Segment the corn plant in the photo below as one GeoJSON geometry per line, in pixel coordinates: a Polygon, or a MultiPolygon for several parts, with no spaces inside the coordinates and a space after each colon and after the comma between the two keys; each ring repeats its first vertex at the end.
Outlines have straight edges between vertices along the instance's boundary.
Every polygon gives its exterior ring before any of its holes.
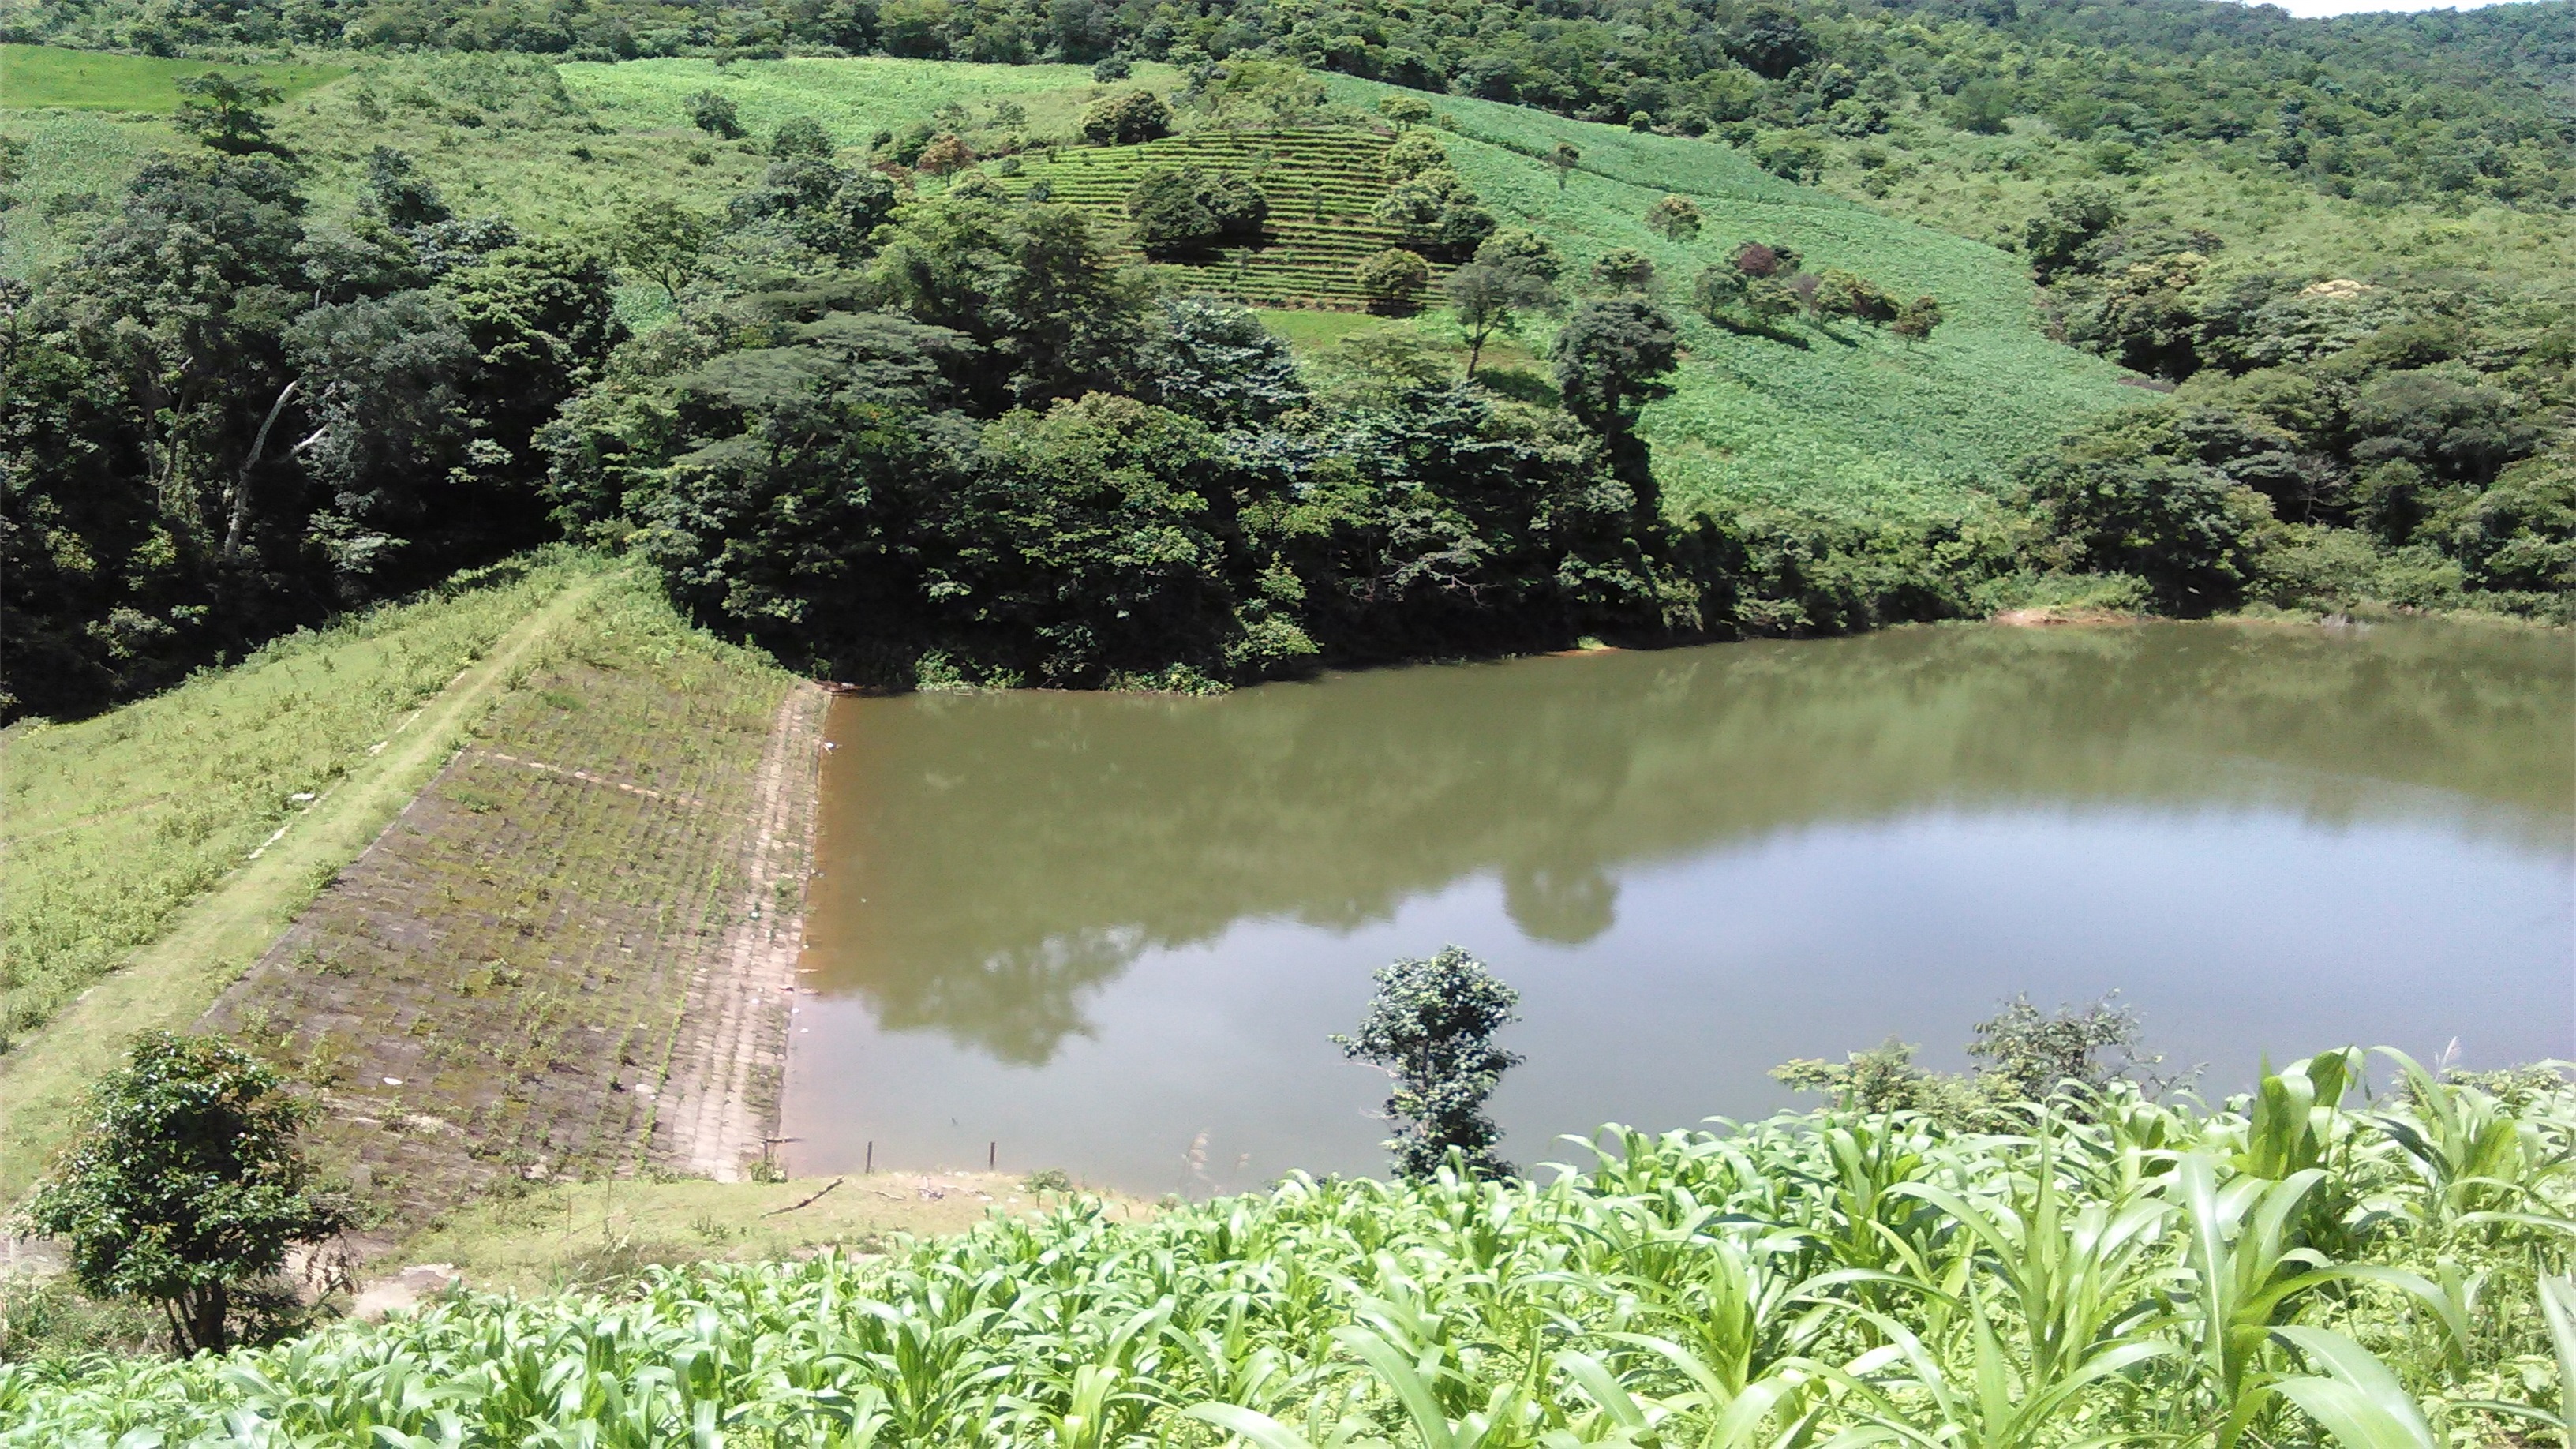
{"type": "Polygon", "coordinates": [[[1545,1185],[1448,1173],[1420,1183],[1290,1178],[1271,1191],[1119,1221],[1088,1200],[870,1257],[657,1270],[617,1295],[450,1298],[379,1325],[343,1323],[286,1343],[187,1360],[0,1365],[0,1449],[141,1446],[733,1446],[737,1449],[1139,1449],[1558,1449],[1594,1443],[1669,1449],[2081,1449],[2091,1445],[2334,1441],[2342,1449],[2421,1449],[2446,1416],[2482,1411],[2565,1432],[2566,1393],[2476,1398],[2554,1350],[2562,1379],[2576,1360],[2576,1186],[2552,1165],[2576,1131],[2576,1089],[2356,1109],[2332,1080],[2349,1055],[2281,1071],[2247,1107],[2211,1111],[2107,1093],[2004,1134],[1836,1110],[1664,1135],[1612,1132],[1592,1166],[1545,1185]],[[2381,1119],[2405,1120],[2445,1164],[2510,1124],[2512,1177],[2422,1164],[2381,1119]],[[2494,1308],[2539,1282],[2539,1319],[2494,1308]],[[2327,1202],[2383,1205],[2347,1219],[2315,1210],[2327,1202]]]}

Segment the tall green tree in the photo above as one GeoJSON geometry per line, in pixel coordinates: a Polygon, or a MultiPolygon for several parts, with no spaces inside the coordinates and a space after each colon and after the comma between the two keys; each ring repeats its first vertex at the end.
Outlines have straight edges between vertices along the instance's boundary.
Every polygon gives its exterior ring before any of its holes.
{"type": "Polygon", "coordinates": [[[184,98],[173,119],[173,125],[211,148],[229,155],[243,156],[266,152],[284,155],[286,150],[271,137],[262,109],[279,103],[283,95],[277,88],[249,76],[234,77],[217,71],[198,76],[184,77],[174,83],[184,98]]]}

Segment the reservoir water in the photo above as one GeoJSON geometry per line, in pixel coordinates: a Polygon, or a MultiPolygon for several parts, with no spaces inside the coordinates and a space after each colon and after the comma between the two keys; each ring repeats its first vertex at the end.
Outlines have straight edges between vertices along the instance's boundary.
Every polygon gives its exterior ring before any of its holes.
{"type": "Polygon", "coordinates": [[[1459,943],[1523,993],[1507,1044],[1525,1056],[1494,1102],[1517,1161],[1568,1160],[1556,1137],[1612,1121],[1659,1129],[1792,1104],[1766,1070],[1791,1056],[1839,1057],[1897,1034],[1953,1069],[1971,1025],[2016,992],[2045,1007],[2121,992],[2170,1070],[2198,1066],[2207,1095],[2240,1090],[2260,1063],[2354,1042],[2489,1065],[2576,1054],[2576,649],[2564,633],[2413,623],[2340,630],[2209,623],[2054,629],[1912,628],[1845,640],[1740,644],[1355,673],[1201,699],[1032,692],[836,700],[785,1111],[797,1171],[934,1167],[1063,1168],[1090,1182],[1151,1194],[1251,1187],[1287,1171],[1380,1171],[1384,1079],[1326,1041],[1357,1023],[1379,965],[1459,943]]]}

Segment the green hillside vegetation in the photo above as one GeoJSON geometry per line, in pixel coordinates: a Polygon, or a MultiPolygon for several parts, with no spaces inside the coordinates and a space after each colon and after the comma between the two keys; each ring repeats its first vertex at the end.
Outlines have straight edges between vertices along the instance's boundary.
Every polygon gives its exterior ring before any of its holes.
{"type": "MultiPolygon", "coordinates": [[[[120,377],[60,298],[181,317],[127,289],[188,190],[157,122],[12,112],[10,261],[43,284],[12,326],[48,340],[14,365],[55,369],[12,394],[24,446],[81,435],[118,476],[31,494],[22,537],[56,539],[13,569],[33,650],[18,708],[132,693],[208,656],[224,619],[254,638],[570,527],[661,548],[676,585],[725,528],[699,513],[676,534],[650,515],[682,455],[734,437],[685,395],[697,367],[837,314],[894,313],[965,336],[990,367],[952,400],[978,425],[1103,389],[1150,401],[1145,290],[1419,306],[1491,226],[1535,231],[1565,260],[1560,311],[1522,306],[1517,341],[1535,357],[1559,347],[1558,317],[1631,315],[1619,365],[1646,369],[1604,412],[1518,365],[1479,381],[1494,426],[1577,428],[1640,504],[1638,553],[1615,588],[1553,574],[1566,597],[1517,621],[1383,629],[1309,613],[1423,574],[1382,557],[1322,591],[1304,574],[1295,633],[1239,657],[1211,640],[1048,666],[1019,606],[972,605],[974,678],[1235,679],[1323,660],[1732,632],[1816,632],[2070,600],[2177,610],[2482,606],[2555,617],[2576,578],[2576,500],[2564,456],[2564,312],[2537,290],[2394,276],[2346,294],[2315,272],[2239,267],[2217,239],[2120,192],[2034,195],[2013,256],[1786,181],[1768,153],[1665,125],[1603,125],[1460,95],[1443,100],[1252,58],[1155,70],[818,59],[569,64],[474,52],[380,59],[279,109],[274,129],[299,169],[238,160],[214,193],[290,213],[246,251],[225,295],[305,297],[203,374],[216,389],[165,439],[140,393],[86,423],[77,377],[120,377]],[[1265,243],[1110,277],[1135,255],[1126,204],[1161,156],[1241,179],[1278,170],[1265,243]],[[1845,274],[1899,303],[1931,297],[1943,318],[1930,337],[1819,312],[1764,330],[1695,316],[1696,279],[1751,240],[1800,252],[1808,288],[1845,274]],[[361,336],[429,339],[463,396],[395,474],[318,406],[406,407],[395,392],[301,391],[311,370],[378,367],[361,336]],[[1097,289],[1074,313],[995,292],[968,307],[888,257],[981,255],[951,228],[971,216],[985,238],[1080,219],[1072,269],[1024,285],[1097,289]],[[1178,136],[1131,147],[1081,143],[1092,107],[1153,87],[1178,136]],[[143,496],[112,504],[152,449],[164,469],[188,462],[198,521],[146,524],[143,496]],[[1383,226],[1435,261],[1413,296],[1367,295],[1383,226]],[[1397,151],[1454,197],[1398,227],[1397,151]],[[270,474],[239,543],[211,524],[250,473],[270,474]],[[2125,387],[2114,361],[2192,389],[2170,404],[2125,387]],[[455,330],[384,321],[402,308],[453,309],[455,330]],[[430,490],[476,489],[472,507],[428,509],[430,490]],[[1655,222],[1668,197],[1699,218],[1697,229],[1655,222]],[[1411,131],[1384,144],[1390,100],[1411,131]],[[559,318],[521,308],[550,287],[559,318]],[[369,466],[369,490],[328,485],[369,466]]],[[[806,665],[898,679],[965,646],[920,635],[822,647],[804,621],[852,617],[799,565],[794,600],[706,578],[688,598],[806,665]]],[[[1385,352],[1339,350],[1317,372],[1377,376],[1317,394],[1345,416],[1452,377],[1385,352]]],[[[1403,468],[1387,453],[1357,463],[1376,488],[1403,468]]],[[[1225,545],[1240,602],[1253,556],[1225,545]]]]}
{"type": "Polygon", "coordinates": [[[1010,194],[1078,207],[1113,235],[1127,227],[1127,197],[1144,178],[1159,171],[1193,168],[1245,178],[1269,200],[1269,217],[1256,243],[1225,248],[1220,259],[1166,258],[1183,285],[1264,307],[1365,308],[1371,300],[1356,280],[1359,265],[1379,251],[1404,245],[1405,235],[1371,215],[1390,189],[1382,168],[1386,139],[1356,128],[1313,128],[1287,131],[1203,131],[1134,146],[1055,149],[997,179],[1010,194]]]}
{"type": "Polygon", "coordinates": [[[1658,1136],[1607,1129],[1560,1180],[1287,1181],[1272,1193],[1169,1208],[1143,1223],[1115,1221],[1093,1200],[875,1256],[650,1271],[623,1293],[527,1300],[463,1294],[381,1325],[344,1324],[277,1346],[187,1360],[0,1368],[0,1444],[242,1439],[400,1443],[1260,1445],[1915,1444],[2198,1443],[2412,1449],[2561,1433],[2576,1374],[2576,1285],[2567,1282],[2576,1097],[2550,1070],[2446,1080],[2400,1057],[2394,1091],[2354,1103],[2363,1056],[2338,1051],[2293,1066],[2215,1112],[2155,1103],[2121,1083],[1981,1128],[1880,1099],[1903,1075],[1871,1074],[1840,1110],[1658,1136]]]}
{"type": "MultiPolygon", "coordinates": [[[[165,113],[177,110],[184,98],[176,82],[218,68],[206,61],[69,50],[50,46],[0,43],[0,107],[15,110],[50,108],[107,111],[165,113]]],[[[348,73],[347,65],[258,63],[225,68],[233,73],[251,75],[291,99],[348,73]]]]}
{"type": "MultiPolygon", "coordinates": [[[[1786,509],[1838,525],[1974,520],[2004,491],[2016,463],[2092,414],[2139,399],[2117,385],[2119,369],[2045,341],[2024,269],[1990,247],[1891,219],[1766,174],[1736,152],[1697,141],[1572,121],[1524,108],[1452,97],[1441,103],[1456,130],[1442,137],[1459,172],[1506,222],[1535,228],[1581,261],[1623,247],[1655,260],[1662,292],[1682,323],[1691,358],[1675,378],[1676,395],[1647,409],[1643,422],[1671,503],[1692,510],[1786,509]],[[1781,341],[1730,333],[1688,312],[1691,279],[1749,238],[1797,246],[1812,268],[1845,267],[1902,296],[1936,295],[1948,318],[1928,345],[1913,347],[1876,329],[1848,325],[1781,341]],[[1694,198],[1707,218],[1697,237],[1679,241],[1650,229],[1645,215],[1667,193],[1694,198]],[[1576,147],[1582,159],[1562,189],[1543,158],[1561,144],[1576,147]]],[[[1391,89],[1337,79],[1336,96],[1372,105],[1391,89]]]]}

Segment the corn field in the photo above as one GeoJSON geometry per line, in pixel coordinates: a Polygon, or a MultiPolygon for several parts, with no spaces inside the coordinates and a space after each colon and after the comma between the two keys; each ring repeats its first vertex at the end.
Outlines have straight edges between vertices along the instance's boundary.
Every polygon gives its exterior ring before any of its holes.
{"type": "Polygon", "coordinates": [[[2548,1071],[2462,1083],[2387,1052],[2395,1086],[2375,1098],[2359,1090],[2366,1057],[2339,1051],[2288,1068],[2218,1111],[2155,1103],[2127,1089],[2030,1108],[2026,1130],[1970,1133],[1913,1115],[1829,1111],[1657,1136],[1605,1130],[1589,1162],[1551,1182],[1305,1180],[1119,1224],[1090,1201],[888,1255],[657,1272],[626,1295],[538,1301],[464,1296],[378,1326],[346,1324],[279,1346],[187,1361],[0,1368],[0,1445],[518,1446],[1217,1445],[1471,1449],[1613,1443],[1696,1449],[2008,1449],[2119,1444],[2417,1446],[2570,1444],[2566,1384],[2576,1358],[2576,1089],[2548,1071]]]}

